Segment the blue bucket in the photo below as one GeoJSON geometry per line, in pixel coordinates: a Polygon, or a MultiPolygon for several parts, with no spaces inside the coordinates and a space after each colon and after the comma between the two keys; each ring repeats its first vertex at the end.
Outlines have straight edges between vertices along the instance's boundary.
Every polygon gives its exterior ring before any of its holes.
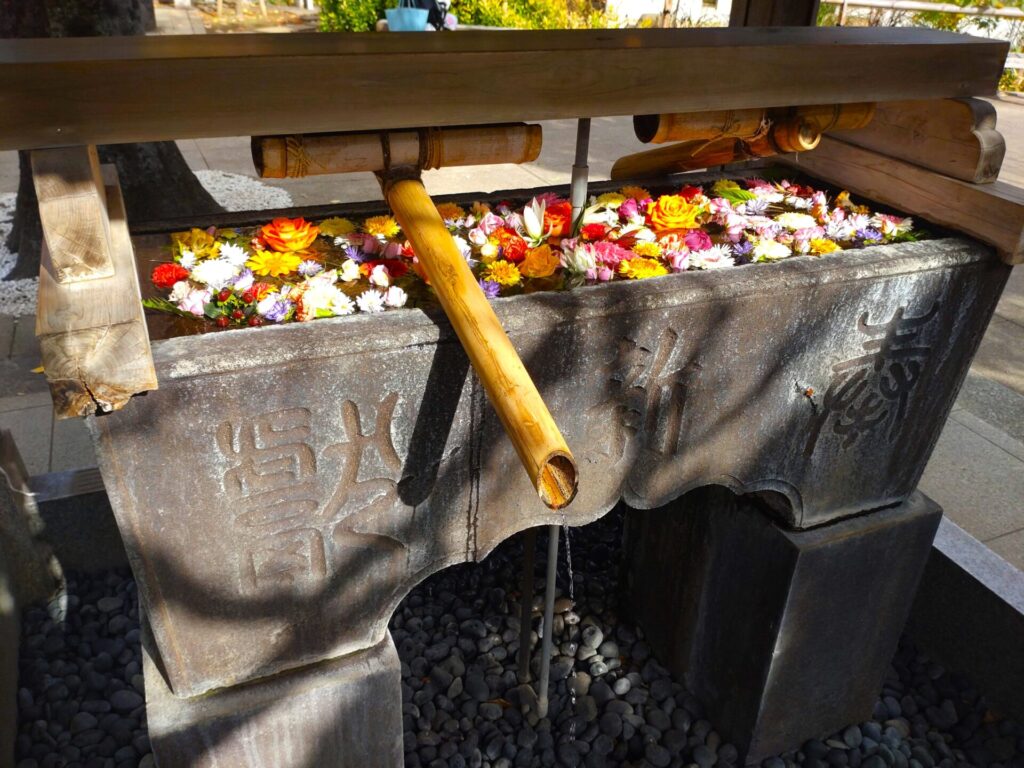
{"type": "Polygon", "coordinates": [[[420,32],[425,30],[427,24],[428,10],[410,7],[399,7],[385,10],[389,31],[400,32],[420,32]]]}

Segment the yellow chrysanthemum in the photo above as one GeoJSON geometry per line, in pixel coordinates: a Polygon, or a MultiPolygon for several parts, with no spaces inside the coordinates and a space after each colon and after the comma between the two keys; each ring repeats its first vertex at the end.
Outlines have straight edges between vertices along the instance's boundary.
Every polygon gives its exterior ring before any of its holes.
{"type": "Polygon", "coordinates": [[[638,186],[625,186],[619,191],[624,197],[639,200],[651,199],[652,197],[651,193],[646,189],[638,186]]]}
{"type": "Polygon", "coordinates": [[[607,207],[617,207],[626,200],[626,197],[622,194],[612,192],[608,193],[604,193],[597,198],[594,204],[607,207]]]}
{"type": "Polygon", "coordinates": [[[366,219],[364,223],[364,231],[371,235],[391,238],[397,235],[400,231],[400,227],[393,217],[389,216],[379,216],[366,219]]]}
{"type": "Polygon", "coordinates": [[[302,260],[302,255],[294,252],[277,252],[269,249],[255,252],[246,264],[256,275],[280,277],[295,272],[302,260]]]}
{"type": "Polygon", "coordinates": [[[668,274],[668,269],[660,262],[654,259],[638,257],[633,259],[620,262],[618,269],[621,276],[628,279],[643,279],[668,274]]]}
{"type": "Polygon", "coordinates": [[[466,214],[465,210],[456,204],[449,202],[436,204],[436,208],[443,220],[455,220],[465,218],[466,214]]]}
{"type": "Polygon", "coordinates": [[[834,242],[824,238],[812,238],[809,243],[812,252],[819,255],[823,255],[835,252],[836,251],[841,250],[841,247],[834,242]]]}
{"type": "Polygon", "coordinates": [[[514,263],[503,260],[497,260],[488,265],[483,278],[497,283],[503,286],[513,286],[518,284],[522,278],[519,270],[514,263]]]}
{"type": "Polygon", "coordinates": [[[640,241],[635,244],[632,249],[634,253],[644,257],[656,258],[660,256],[662,252],[662,248],[658,243],[646,241],[640,241]]]}
{"type": "Polygon", "coordinates": [[[356,225],[348,219],[340,217],[332,217],[320,222],[319,229],[321,234],[331,237],[335,237],[348,234],[356,230],[356,225]]]}
{"type": "Polygon", "coordinates": [[[171,235],[176,254],[179,255],[186,250],[194,254],[197,260],[217,258],[219,249],[219,244],[214,236],[205,230],[194,228],[187,232],[178,232],[171,235]]]}

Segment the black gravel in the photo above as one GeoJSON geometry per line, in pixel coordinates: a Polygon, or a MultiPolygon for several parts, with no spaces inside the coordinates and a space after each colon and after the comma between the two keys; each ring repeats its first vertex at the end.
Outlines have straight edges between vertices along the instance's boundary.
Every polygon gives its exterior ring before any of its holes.
{"type": "MultiPolygon", "coordinates": [[[[402,663],[406,766],[430,768],[553,766],[727,767],[739,763],[736,747],[724,741],[696,698],[676,682],[651,654],[642,630],[620,617],[618,586],[622,514],[616,511],[595,524],[569,532],[573,575],[571,590],[563,547],[557,608],[549,717],[537,719],[533,689],[517,681],[520,540],[506,542],[482,563],[452,567],[423,582],[401,603],[390,623],[402,663]]],[[[46,608],[32,608],[25,612],[21,647],[17,768],[148,768],[153,765],[146,728],[135,583],[127,570],[89,576],[69,574],[66,621],[55,622],[46,608]]],[[[996,715],[969,681],[948,672],[904,640],[896,654],[871,720],[807,742],[798,750],[762,762],[768,768],[888,768],[1024,768],[1024,728],[996,715]]],[[[542,579],[536,579],[533,615],[534,675],[538,672],[542,579]]],[[[545,535],[538,536],[537,574],[543,573],[545,535]]]]}

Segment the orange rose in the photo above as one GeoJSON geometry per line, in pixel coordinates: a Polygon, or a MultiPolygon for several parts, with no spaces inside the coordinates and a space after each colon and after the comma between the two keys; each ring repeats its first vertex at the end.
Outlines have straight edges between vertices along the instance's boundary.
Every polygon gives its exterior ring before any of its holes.
{"type": "Polygon", "coordinates": [[[521,274],[527,277],[536,278],[549,277],[560,265],[560,260],[546,244],[527,251],[524,261],[519,266],[521,274]]]}
{"type": "Polygon", "coordinates": [[[647,212],[650,223],[656,233],[693,229],[699,227],[699,217],[703,210],[702,206],[694,204],[681,195],[664,195],[649,203],[647,212]]]}
{"type": "Polygon", "coordinates": [[[560,237],[567,236],[571,233],[572,225],[572,211],[571,204],[567,202],[559,202],[547,207],[544,214],[543,227],[545,232],[549,232],[552,237],[560,237]]]}
{"type": "Polygon", "coordinates": [[[282,218],[276,218],[270,223],[262,227],[260,231],[261,236],[268,246],[277,252],[295,252],[304,251],[312,245],[319,233],[319,228],[301,218],[294,219],[282,218]]]}

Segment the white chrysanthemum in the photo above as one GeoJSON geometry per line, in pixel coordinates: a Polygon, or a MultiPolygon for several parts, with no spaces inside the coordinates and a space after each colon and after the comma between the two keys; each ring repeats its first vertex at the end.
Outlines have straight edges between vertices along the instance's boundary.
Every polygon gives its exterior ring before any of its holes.
{"type": "Polygon", "coordinates": [[[219,251],[219,258],[223,259],[234,266],[243,267],[250,256],[242,246],[232,243],[221,243],[219,251]]]}
{"type": "Polygon", "coordinates": [[[332,314],[337,314],[332,309],[335,303],[347,297],[334,285],[327,280],[309,280],[306,290],[302,293],[301,302],[301,320],[307,320],[332,314]]]}
{"type": "Polygon", "coordinates": [[[472,248],[467,240],[460,235],[453,235],[452,239],[464,259],[472,265],[475,261],[472,256],[472,248]]]}
{"type": "Polygon", "coordinates": [[[387,288],[390,284],[390,276],[386,267],[382,264],[379,264],[373,268],[369,277],[369,282],[373,285],[382,288],[387,288]]]}
{"type": "Polygon", "coordinates": [[[190,270],[195,266],[196,260],[196,256],[191,250],[183,249],[180,256],[179,262],[182,267],[190,270]]]}
{"type": "Polygon", "coordinates": [[[735,262],[732,254],[732,250],[730,246],[726,244],[719,244],[702,251],[691,253],[691,263],[698,262],[701,264],[701,268],[709,270],[727,268],[735,266],[735,262]]]}
{"type": "Polygon", "coordinates": [[[380,291],[374,290],[367,290],[356,299],[356,303],[360,311],[368,313],[376,313],[384,311],[385,307],[384,300],[384,296],[380,291]]]}
{"type": "Polygon", "coordinates": [[[344,282],[352,282],[359,279],[361,275],[359,264],[352,259],[348,259],[342,264],[340,272],[340,280],[344,282]]]}
{"type": "Polygon", "coordinates": [[[235,276],[239,274],[240,268],[223,259],[219,258],[200,262],[192,269],[190,277],[195,281],[204,284],[215,290],[220,290],[230,283],[235,276]]]}
{"type": "Polygon", "coordinates": [[[406,292],[401,288],[397,286],[390,286],[384,294],[384,301],[387,306],[394,308],[399,308],[405,305],[408,299],[406,292]]]}
{"type": "Polygon", "coordinates": [[[789,247],[772,239],[761,239],[754,247],[753,253],[754,261],[771,261],[785,258],[789,256],[791,252],[789,247]]]}
{"type": "Polygon", "coordinates": [[[256,310],[259,315],[264,316],[272,310],[278,301],[282,299],[281,294],[275,291],[269,293],[257,303],[256,310]]]}
{"type": "Polygon", "coordinates": [[[842,221],[829,221],[825,227],[825,233],[827,238],[836,241],[847,241],[852,239],[854,234],[854,230],[848,222],[844,220],[842,221]]]}
{"type": "Polygon", "coordinates": [[[339,291],[335,300],[331,303],[330,310],[336,316],[343,316],[355,313],[355,305],[347,295],[339,291]]]}
{"type": "Polygon", "coordinates": [[[817,222],[814,217],[807,214],[788,212],[779,215],[774,219],[777,223],[792,231],[811,228],[817,226],[817,222]]]}
{"type": "Polygon", "coordinates": [[[185,280],[174,283],[172,290],[168,297],[171,302],[177,303],[182,301],[188,294],[191,289],[190,284],[185,280]]]}
{"type": "Polygon", "coordinates": [[[812,204],[811,198],[796,196],[789,196],[785,198],[785,203],[798,210],[805,210],[811,208],[812,204]]]}

